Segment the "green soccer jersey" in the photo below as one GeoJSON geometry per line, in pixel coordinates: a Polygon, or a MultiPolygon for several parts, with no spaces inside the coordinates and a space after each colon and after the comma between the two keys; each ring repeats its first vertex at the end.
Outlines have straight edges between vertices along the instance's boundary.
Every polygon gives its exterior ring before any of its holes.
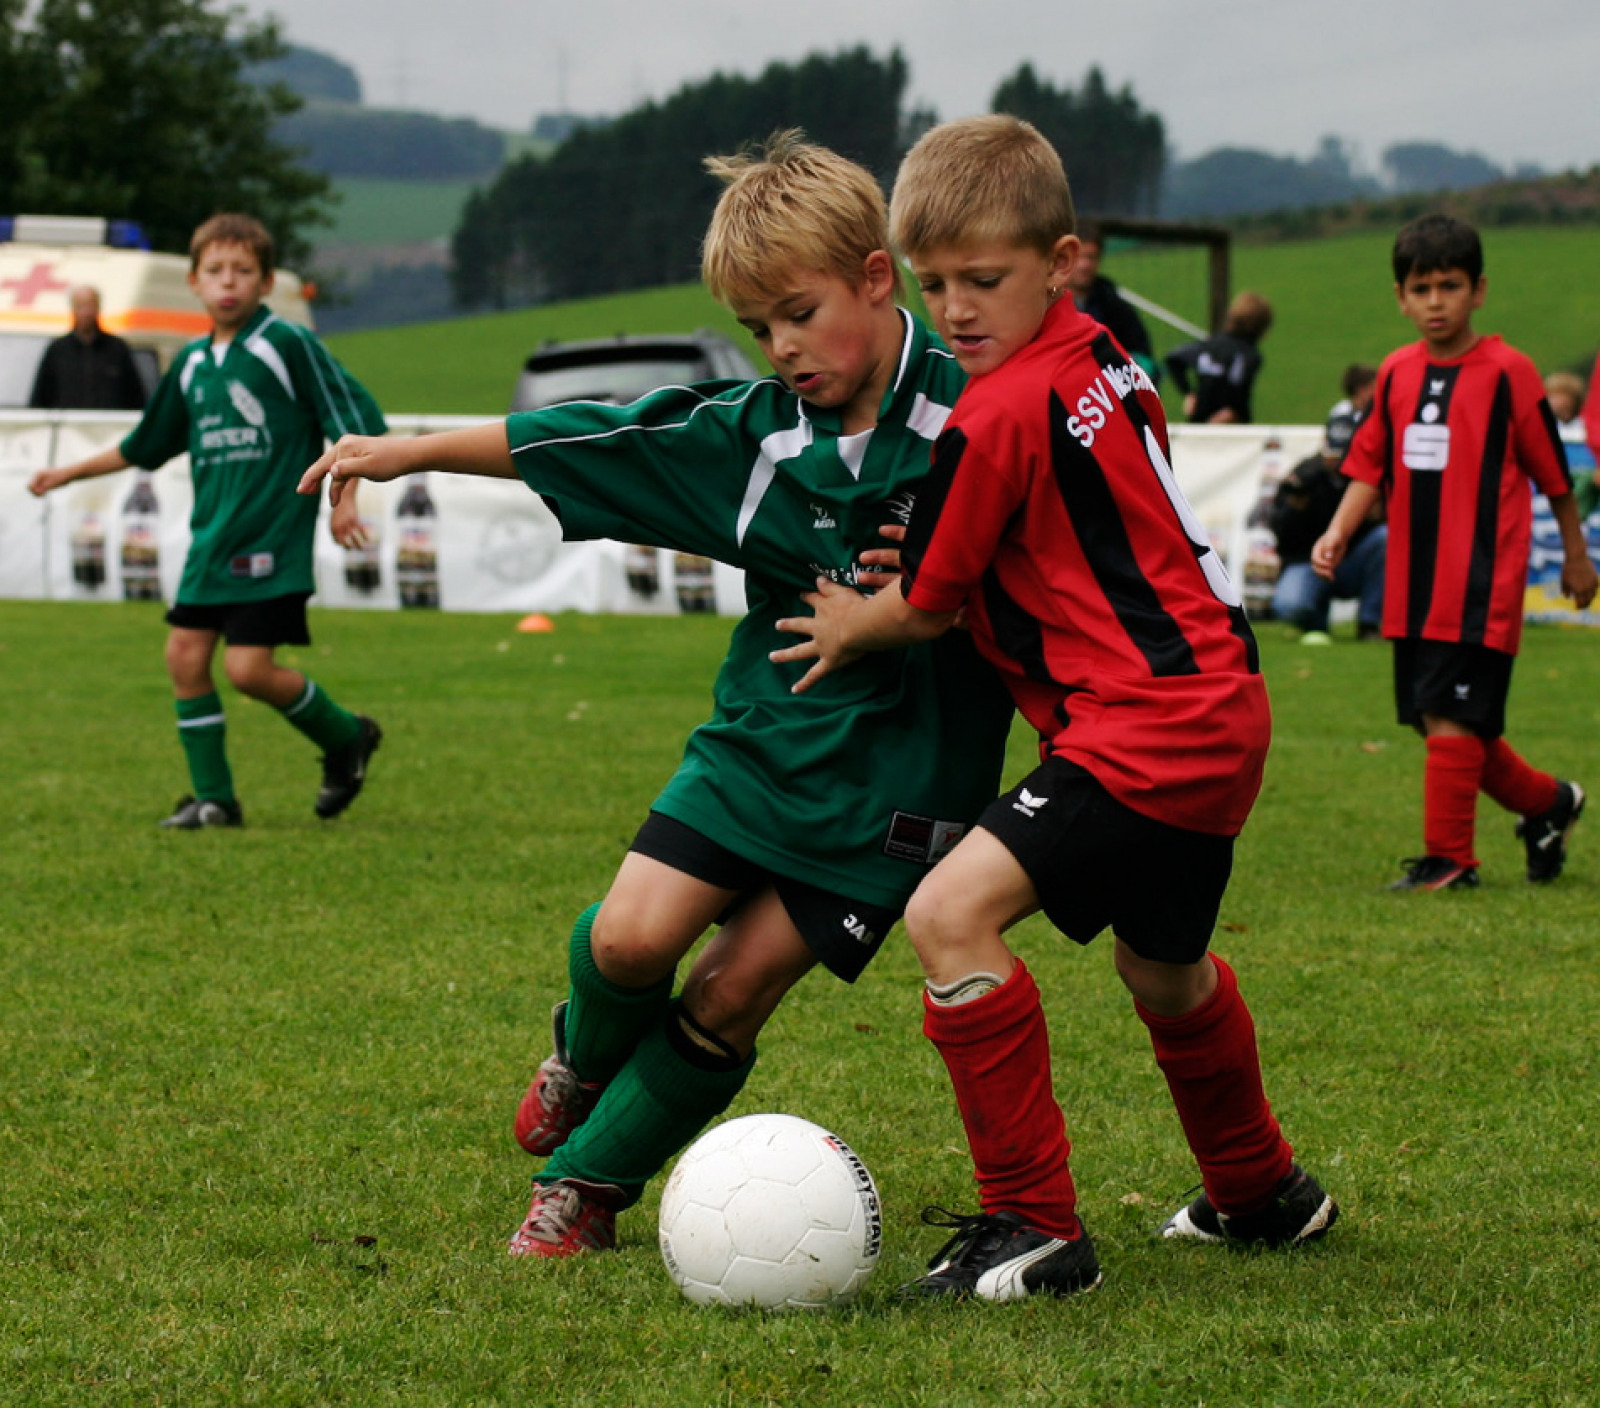
{"type": "Polygon", "coordinates": [[[872,431],[842,436],[836,414],[806,406],[777,379],[665,388],[627,406],[576,402],[508,417],[508,436],[518,474],[552,506],[568,539],[605,537],[704,554],[745,570],[747,607],[715,684],[713,717],[690,736],[683,763],[653,806],[766,868],[859,901],[900,908],[930,864],[944,854],[996,792],[1011,711],[1009,698],[961,631],[932,644],[870,655],[797,696],[789,691],[806,667],[773,664],[767,654],[795,639],[774,629],[777,618],[810,613],[800,598],[820,576],[853,585],[864,549],[887,546],[878,527],[907,520],[916,490],[929,471],[929,450],[964,380],[952,357],[906,314],[906,331],[899,365],[872,431]]]}
{"type": "Polygon", "coordinates": [[[278,319],[264,306],[227,344],[216,348],[209,337],[186,345],[167,370],[139,424],[120,444],[129,462],[153,470],[187,449],[194,491],[191,542],[176,599],[184,604],[209,605],[260,600],[314,590],[313,541],[320,500],[295,492],[302,473],[322,452],[324,441],[348,433],[383,434],[387,426],[374,400],[306,328],[278,319]]]}

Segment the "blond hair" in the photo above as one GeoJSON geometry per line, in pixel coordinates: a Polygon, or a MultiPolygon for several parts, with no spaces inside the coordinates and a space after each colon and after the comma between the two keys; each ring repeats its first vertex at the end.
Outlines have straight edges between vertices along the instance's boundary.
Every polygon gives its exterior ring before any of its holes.
{"type": "Polygon", "coordinates": [[[1256,342],[1267,333],[1273,322],[1273,311],[1270,303],[1261,293],[1245,290],[1235,296],[1229,305],[1225,316],[1223,331],[1256,342]]]}
{"type": "Polygon", "coordinates": [[[826,148],[809,142],[798,128],[774,133],[760,148],[747,148],[736,155],[706,157],[705,169],[725,183],[702,245],[702,277],[711,294],[724,304],[780,297],[786,276],[801,269],[835,275],[857,288],[864,277],[865,260],[877,250],[888,251],[887,210],[882,189],[870,171],[826,148]]]}
{"type": "Polygon", "coordinates": [[[1584,379],[1576,373],[1569,371],[1558,371],[1548,374],[1544,379],[1544,387],[1547,399],[1553,403],[1559,397],[1569,398],[1574,415],[1581,408],[1587,388],[1584,379]]]}
{"type": "Polygon", "coordinates": [[[263,224],[252,216],[238,213],[219,213],[198,227],[191,238],[189,249],[192,271],[197,269],[205,249],[214,244],[237,244],[252,249],[263,275],[271,275],[274,270],[274,242],[263,224]]]}
{"type": "Polygon", "coordinates": [[[1076,219],[1066,171],[1056,150],[1033,125],[1010,115],[996,114],[948,122],[930,129],[912,148],[901,164],[890,201],[890,230],[897,249],[909,256],[932,248],[994,240],[1049,252],[1060,238],[1075,232],[1076,219]]]}

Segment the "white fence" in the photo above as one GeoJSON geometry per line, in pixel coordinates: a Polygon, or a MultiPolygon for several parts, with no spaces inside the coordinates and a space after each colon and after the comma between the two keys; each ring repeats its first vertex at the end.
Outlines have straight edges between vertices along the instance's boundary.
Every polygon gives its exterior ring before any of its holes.
{"type": "MultiPolygon", "coordinates": [[[[389,485],[360,485],[360,504],[377,542],[371,552],[346,552],[321,530],[317,540],[318,602],[328,606],[388,608],[420,603],[460,611],[546,612],[563,610],[674,613],[681,609],[673,553],[654,554],[660,588],[648,596],[628,585],[627,547],[612,542],[564,543],[544,502],[518,484],[439,473],[389,485]]],[[[179,458],[150,478],[155,512],[135,470],[69,485],[39,500],[27,491],[28,478],[40,468],[70,463],[121,439],[134,418],[97,413],[0,411],[0,598],[111,600],[146,592],[172,599],[185,551],[192,498],[186,459],[179,458]]],[[[1320,426],[1174,427],[1174,472],[1207,530],[1247,592],[1271,575],[1270,541],[1247,525],[1252,510],[1284,470],[1321,444],[1320,426]]],[[[742,573],[717,563],[713,577],[716,609],[733,615],[743,611],[742,573]]],[[[412,434],[483,422],[480,417],[392,416],[394,433],[412,434]]]]}

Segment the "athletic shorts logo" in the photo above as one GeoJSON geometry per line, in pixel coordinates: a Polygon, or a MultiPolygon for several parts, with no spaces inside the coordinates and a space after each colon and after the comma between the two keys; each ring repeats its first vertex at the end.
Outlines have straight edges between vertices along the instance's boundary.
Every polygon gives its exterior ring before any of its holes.
{"type": "Polygon", "coordinates": [[[855,941],[865,946],[872,947],[877,943],[877,935],[856,915],[852,913],[846,916],[842,922],[845,930],[855,941]]]}
{"type": "Polygon", "coordinates": [[[1031,819],[1037,815],[1038,810],[1043,808],[1049,801],[1048,796],[1037,796],[1030,793],[1025,786],[1018,789],[1018,795],[1011,805],[1014,810],[1031,819]]]}
{"type": "Polygon", "coordinates": [[[1454,687],[1454,692],[1456,700],[1460,702],[1465,702],[1469,699],[1471,686],[1469,682],[1457,683],[1454,687]]]}

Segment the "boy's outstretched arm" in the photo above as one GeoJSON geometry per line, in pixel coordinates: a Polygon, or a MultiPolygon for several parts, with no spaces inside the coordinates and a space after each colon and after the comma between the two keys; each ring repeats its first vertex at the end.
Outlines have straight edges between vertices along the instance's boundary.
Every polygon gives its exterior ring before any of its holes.
{"type": "Polygon", "coordinates": [[[956,622],[957,612],[935,613],[924,611],[905,601],[900,578],[870,598],[819,577],[817,591],[802,598],[817,613],[812,617],[784,618],[775,623],[780,630],[809,637],[800,643],[771,652],[769,658],[778,663],[811,660],[816,662],[792,688],[794,693],[804,692],[821,677],[871,651],[899,647],[935,639],[956,622]]]}
{"type": "Polygon", "coordinates": [[[304,473],[297,490],[304,495],[317,493],[325,479],[329,482],[330,504],[339,505],[343,483],[357,479],[386,483],[413,473],[434,471],[513,479],[517,477],[503,420],[479,426],[413,437],[343,436],[304,473]]]}
{"type": "Polygon", "coordinates": [[[1311,560],[1312,568],[1318,575],[1331,580],[1348,547],[1351,536],[1365,519],[1380,495],[1379,489],[1362,481],[1351,479],[1328,527],[1313,546],[1311,560]]]}

